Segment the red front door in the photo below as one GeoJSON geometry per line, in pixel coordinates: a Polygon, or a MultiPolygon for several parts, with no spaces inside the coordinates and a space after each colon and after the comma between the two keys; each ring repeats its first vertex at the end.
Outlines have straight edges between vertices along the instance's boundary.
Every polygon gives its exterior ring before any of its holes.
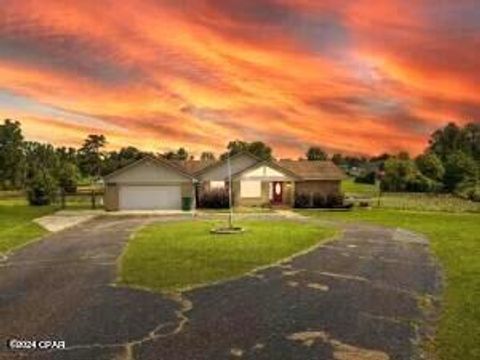
{"type": "Polygon", "coordinates": [[[277,204],[282,203],[283,197],[283,183],[281,182],[273,182],[273,202],[277,204]]]}

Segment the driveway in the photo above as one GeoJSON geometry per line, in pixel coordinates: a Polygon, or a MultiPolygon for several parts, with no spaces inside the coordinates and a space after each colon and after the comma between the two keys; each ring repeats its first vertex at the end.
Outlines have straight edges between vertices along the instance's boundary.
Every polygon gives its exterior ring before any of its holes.
{"type": "Polygon", "coordinates": [[[272,267],[232,281],[179,294],[161,295],[145,291],[112,286],[116,276],[116,261],[131,233],[139,227],[160,219],[153,217],[117,217],[97,219],[55,234],[12,255],[7,261],[0,263],[0,358],[57,359],[250,359],[322,359],[355,360],[413,359],[420,355],[419,342],[432,332],[428,325],[435,312],[440,286],[439,268],[432,260],[425,239],[409,232],[372,226],[348,225],[340,238],[279,266],[272,267]],[[46,340],[64,340],[68,350],[15,353],[5,348],[7,338],[46,340]]]}

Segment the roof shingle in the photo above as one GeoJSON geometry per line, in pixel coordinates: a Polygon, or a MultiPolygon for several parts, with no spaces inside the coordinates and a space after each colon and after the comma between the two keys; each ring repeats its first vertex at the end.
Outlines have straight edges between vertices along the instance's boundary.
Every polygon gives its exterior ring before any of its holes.
{"type": "Polygon", "coordinates": [[[341,180],[346,178],[346,176],[340,168],[336,166],[333,162],[329,161],[288,160],[281,160],[276,163],[286,169],[296,174],[300,177],[305,180],[341,180]]]}

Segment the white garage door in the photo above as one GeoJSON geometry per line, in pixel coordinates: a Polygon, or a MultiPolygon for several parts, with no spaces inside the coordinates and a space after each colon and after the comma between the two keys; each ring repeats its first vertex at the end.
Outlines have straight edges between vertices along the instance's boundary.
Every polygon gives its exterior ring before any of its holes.
{"type": "Polygon", "coordinates": [[[149,210],[158,209],[177,210],[181,209],[181,190],[180,186],[121,186],[119,196],[119,206],[121,210],[149,210]]]}

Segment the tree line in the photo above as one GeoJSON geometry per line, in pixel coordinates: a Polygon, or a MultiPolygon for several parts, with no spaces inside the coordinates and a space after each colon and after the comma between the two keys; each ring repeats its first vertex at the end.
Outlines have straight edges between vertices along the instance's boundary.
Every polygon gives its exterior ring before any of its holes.
{"type": "MultiPolygon", "coordinates": [[[[79,183],[95,183],[103,176],[146,156],[159,157],[175,161],[183,161],[194,158],[184,147],[162,153],[145,152],[130,145],[114,151],[106,151],[107,140],[104,135],[92,134],[87,136],[81,147],[55,147],[50,144],[24,140],[20,122],[7,119],[0,126],[0,189],[25,189],[32,204],[49,202],[59,192],[74,193],[79,183]]],[[[442,191],[451,192],[473,200],[480,200],[479,170],[480,166],[480,125],[472,123],[462,127],[451,123],[432,134],[428,146],[423,153],[415,158],[404,152],[395,155],[385,154],[369,158],[357,156],[346,156],[337,152],[330,156],[319,146],[310,146],[305,154],[305,160],[330,160],[347,170],[354,168],[364,169],[357,177],[359,181],[370,182],[381,181],[381,187],[387,191],[442,191]]],[[[271,146],[259,141],[249,142],[238,140],[228,142],[225,152],[218,157],[219,160],[241,152],[248,152],[263,160],[274,159],[271,146]]],[[[213,161],[217,159],[213,152],[202,152],[199,158],[204,161],[213,161]]]]}

